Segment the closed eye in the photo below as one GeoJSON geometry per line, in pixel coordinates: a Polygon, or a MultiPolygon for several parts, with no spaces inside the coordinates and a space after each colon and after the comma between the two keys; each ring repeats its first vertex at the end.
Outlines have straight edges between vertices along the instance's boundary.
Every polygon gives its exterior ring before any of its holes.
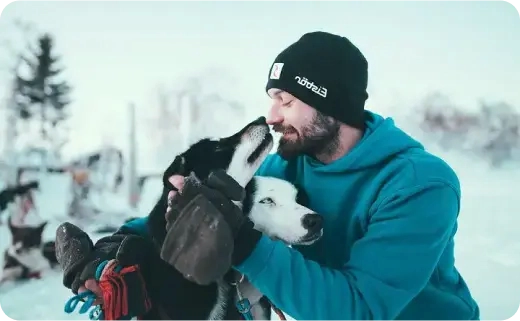
{"type": "Polygon", "coordinates": [[[262,199],[258,202],[262,204],[266,204],[270,205],[275,204],[274,200],[272,198],[268,197],[262,199]]]}
{"type": "Polygon", "coordinates": [[[290,100],[290,101],[283,103],[282,104],[283,107],[290,107],[292,104],[294,100],[290,100]]]}

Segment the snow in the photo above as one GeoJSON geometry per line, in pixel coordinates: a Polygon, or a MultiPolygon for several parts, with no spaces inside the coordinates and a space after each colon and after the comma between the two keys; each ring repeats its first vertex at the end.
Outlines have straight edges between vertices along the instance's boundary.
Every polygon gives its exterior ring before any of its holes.
{"type": "MultiPolygon", "coordinates": [[[[452,153],[441,153],[445,160],[449,162],[457,172],[461,180],[463,191],[462,209],[459,221],[459,230],[456,240],[456,264],[468,284],[480,306],[482,319],[504,320],[510,318],[519,310],[520,266],[520,239],[518,231],[520,205],[516,200],[520,186],[520,170],[490,170],[488,166],[482,162],[452,153]]],[[[64,313],[63,308],[66,301],[71,295],[70,291],[61,285],[62,280],[59,271],[48,271],[41,280],[30,281],[19,285],[7,284],[0,286],[0,306],[4,313],[11,318],[19,320],[33,319],[44,320],[88,320],[88,315],[70,314],[64,313]]],[[[63,214],[68,187],[68,179],[58,175],[49,175],[42,185],[41,191],[37,196],[37,203],[40,207],[40,215],[54,221],[47,227],[45,238],[52,239],[55,228],[63,214]]],[[[141,216],[146,214],[156,200],[160,186],[160,180],[151,180],[144,186],[143,199],[138,212],[141,216]]],[[[126,206],[121,195],[108,195],[104,203],[131,212],[126,206]]],[[[0,246],[2,250],[8,240],[6,226],[2,225],[0,229],[0,246]]]]}

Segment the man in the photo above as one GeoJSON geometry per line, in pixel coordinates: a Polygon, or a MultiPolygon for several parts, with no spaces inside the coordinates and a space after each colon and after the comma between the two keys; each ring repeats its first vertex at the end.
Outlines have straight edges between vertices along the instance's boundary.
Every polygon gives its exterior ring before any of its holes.
{"type": "MultiPolygon", "coordinates": [[[[270,71],[266,89],[273,102],[267,119],[276,131],[283,133],[277,153],[269,156],[258,171],[258,175],[273,176],[292,181],[304,189],[309,196],[311,208],[324,216],[324,236],[318,243],[302,248],[289,248],[280,242],[259,234],[248,225],[240,231],[233,255],[234,268],[245,276],[280,309],[297,319],[431,319],[479,319],[479,309],[462,277],[454,266],[454,237],[460,205],[460,187],[458,178],[451,168],[439,158],[426,152],[421,144],[396,127],[392,120],[364,110],[367,93],[367,62],[361,52],[346,38],[323,32],[313,32],[304,35],[277,56],[270,71]]],[[[173,177],[169,180],[180,189],[184,183],[181,177],[173,177]]],[[[135,220],[126,228],[137,228],[141,222],[135,220]]],[[[184,196],[170,192],[172,199],[184,196]]]]}

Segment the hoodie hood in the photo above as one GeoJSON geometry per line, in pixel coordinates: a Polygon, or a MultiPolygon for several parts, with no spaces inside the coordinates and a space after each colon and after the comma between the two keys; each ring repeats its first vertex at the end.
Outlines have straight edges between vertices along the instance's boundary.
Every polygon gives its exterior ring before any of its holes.
{"type": "Polygon", "coordinates": [[[308,156],[304,156],[304,162],[315,170],[329,172],[342,172],[363,170],[372,167],[378,167],[382,163],[395,156],[406,152],[411,149],[424,149],[423,145],[418,142],[396,126],[392,118],[384,118],[379,115],[369,111],[365,111],[367,116],[365,133],[362,139],[345,155],[341,158],[329,164],[324,164],[308,156]]]}

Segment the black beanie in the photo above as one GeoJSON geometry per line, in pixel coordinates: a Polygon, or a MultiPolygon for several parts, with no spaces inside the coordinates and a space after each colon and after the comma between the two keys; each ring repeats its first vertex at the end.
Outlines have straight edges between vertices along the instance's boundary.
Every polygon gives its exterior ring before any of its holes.
{"type": "Polygon", "coordinates": [[[365,102],[368,97],[367,91],[368,71],[367,61],[359,49],[346,38],[326,32],[312,32],[305,34],[297,41],[281,52],[276,58],[270,70],[266,90],[275,88],[286,91],[305,103],[325,114],[353,127],[364,128],[364,108],[365,102]]]}

